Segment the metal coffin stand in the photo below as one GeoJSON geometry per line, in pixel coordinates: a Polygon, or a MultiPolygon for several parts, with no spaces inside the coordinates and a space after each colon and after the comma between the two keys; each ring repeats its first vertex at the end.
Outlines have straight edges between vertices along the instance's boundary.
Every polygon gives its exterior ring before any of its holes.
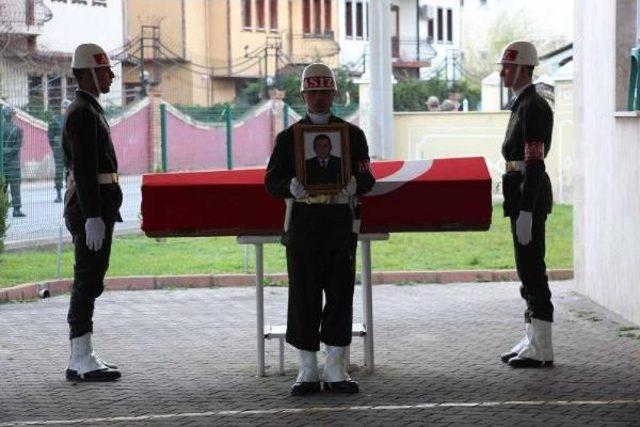
{"type": "MultiPolygon", "coordinates": [[[[264,244],[279,243],[281,236],[237,236],[237,244],[251,244],[255,246],[256,266],[256,293],[257,333],[257,375],[261,377],[265,376],[265,340],[278,338],[279,342],[279,374],[284,376],[284,350],[286,325],[264,325],[264,294],[263,290],[264,270],[264,244]]],[[[362,282],[363,314],[364,324],[353,323],[352,336],[361,336],[364,340],[364,363],[366,372],[374,372],[374,339],[372,299],[371,260],[371,242],[378,240],[387,240],[390,236],[386,233],[358,235],[361,245],[362,267],[362,282]]]]}

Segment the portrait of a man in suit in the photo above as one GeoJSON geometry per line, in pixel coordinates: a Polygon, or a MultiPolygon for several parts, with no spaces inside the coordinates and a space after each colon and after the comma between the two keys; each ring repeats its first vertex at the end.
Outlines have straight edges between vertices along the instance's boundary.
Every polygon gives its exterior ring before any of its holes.
{"type": "Polygon", "coordinates": [[[313,140],[313,148],[315,156],[306,160],[305,171],[306,169],[306,184],[310,185],[319,184],[339,184],[341,180],[342,169],[341,158],[332,154],[332,143],[330,137],[325,134],[318,134],[313,140]]]}

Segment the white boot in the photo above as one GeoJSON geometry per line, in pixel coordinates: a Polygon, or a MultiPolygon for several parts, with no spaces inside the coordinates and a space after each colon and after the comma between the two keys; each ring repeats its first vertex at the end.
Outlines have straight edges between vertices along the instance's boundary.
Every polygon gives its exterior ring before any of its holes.
{"type": "Polygon", "coordinates": [[[343,347],[326,345],[326,361],[323,374],[323,380],[327,382],[335,382],[346,381],[350,379],[347,369],[347,362],[346,358],[348,347],[346,346],[341,346],[343,347]]]}
{"type": "Polygon", "coordinates": [[[323,375],[324,385],[325,391],[330,391],[350,394],[359,392],[359,384],[351,379],[348,372],[348,358],[349,346],[334,346],[326,345],[326,360],[323,375]]]}
{"type": "Polygon", "coordinates": [[[92,333],[88,332],[81,336],[71,339],[71,353],[66,374],[68,380],[81,380],[102,381],[113,380],[120,377],[120,373],[112,368],[111,366],[104,363],[95,353],[92,346],[91,337],[92,333]]]}
{"type": "Polygon", "coordinates": [[[312,382],[316,383],[320,381],[319,374],[317,358],[317,352],[304,350],[299,350],[299,370],[296,382],[312,382]]]}
{"type": "Polygon", "coordinates": [[[299,350],[299,372],[295,382],[291,388],[291,394],[294,396],[301,396],[311,394],[320,391],[320,380],[317,359],[317,352],[304,350],[299,350]]]}
{"type": "Polygon", "coordinates": [[[541,320],[536,318],[532,318],[530,327],[529,342],[518,352],[518,356],[509,360],[509,365],[516,367],[526,367],[549,366],[553,364],[554,357],[552,343],[552,322],[541,320]]]}
{"type": "Polygon", "coordinates": [[[531,327],[530,323],[525,323],[525,334],[512,348],[509,352],[503,353],[500,357],[503,363],[508,363],[509,359],[513,358],[513,357],[517,356],[520,351],[527,346],[530,340],[531,332],[531,327]]]}

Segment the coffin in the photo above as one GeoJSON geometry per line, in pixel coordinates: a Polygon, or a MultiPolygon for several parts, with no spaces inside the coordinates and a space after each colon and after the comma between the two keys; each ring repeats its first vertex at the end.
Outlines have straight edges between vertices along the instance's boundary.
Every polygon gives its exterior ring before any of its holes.
{"type": "MultiPolygon", "coordinates": [[[[492,205],[491,178],[483,157],[408,161],[373,162],[372,168],[377,181],[372,191],[362,199],[362,233],[385,233],[405,231],[448,231],[487,230],[491,224],[492,205]]],[[[268,195],[264,186],[265,168],[215,171],[145,174],[142,183],[142,229],[149,237],[190,236],[279,235],[282,231],[285,209],[284,200],[268,195]]]]}

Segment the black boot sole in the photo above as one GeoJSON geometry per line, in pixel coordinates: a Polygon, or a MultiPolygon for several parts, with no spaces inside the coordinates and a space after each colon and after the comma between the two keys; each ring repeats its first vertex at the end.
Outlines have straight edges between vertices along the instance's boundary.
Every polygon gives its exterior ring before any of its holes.
{"type": "Polygon", "coordinates": [[[508,363],[512,368],[538,368],[553,367],[553,361],[546,361],[544,362],[533,359],[527,358],[511,358],[508,363]]]}
{"type": "Polygon", "coordinates": [[[98,370],[89,372],[85,374],[81,377],[75,370],[67,369],[65,375],[67,381],[78,382],[108,382],[115,381],[122,377],[119,371],[108,368],[106,369],[98,370]]]}
{"type": "Polygon", "coordinates": [[[500,359],[503,363],[508,364],[509,360],[517,356],[517,353],[513,352],[514,353],[505,353],[500,356],[500,359]]]}

